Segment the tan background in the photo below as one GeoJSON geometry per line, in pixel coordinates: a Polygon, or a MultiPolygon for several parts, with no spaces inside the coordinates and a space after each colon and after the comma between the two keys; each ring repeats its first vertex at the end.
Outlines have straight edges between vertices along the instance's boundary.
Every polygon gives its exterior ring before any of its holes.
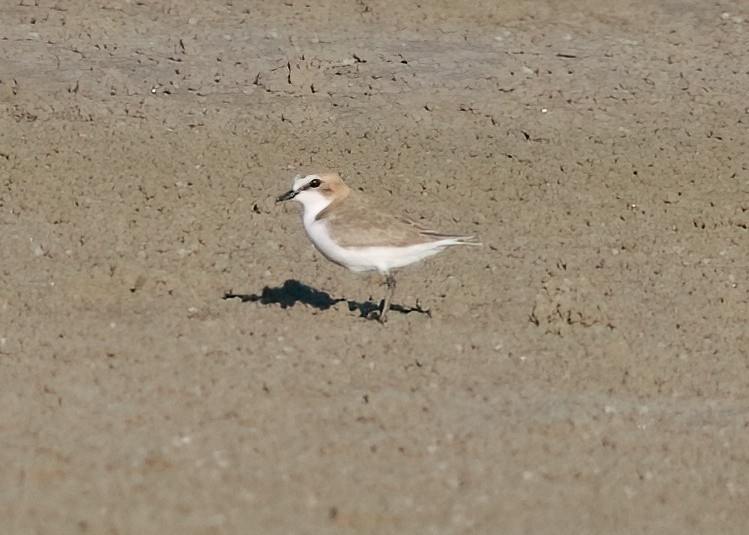
{"type": "Polygon", "coordinates": [[[0,5],[0,515],[4,533],[745,533],[749,524],[748,286],[749,264],[749,5],[745,2],[668,1],[508,2],[393,1],[179,2],[13,0],[0,5]],[[398,275],[397,309],[385,328],[362,317],[385,293],[378,280],[349,273],[323,260],[305,239],[294,207],[273,203],[298,171],[336,170],[375,201],[446,231],[477,234],[484,248],[452,250],[398,275]],[[433,314],[406,313],[418,304],[433,314]]]}

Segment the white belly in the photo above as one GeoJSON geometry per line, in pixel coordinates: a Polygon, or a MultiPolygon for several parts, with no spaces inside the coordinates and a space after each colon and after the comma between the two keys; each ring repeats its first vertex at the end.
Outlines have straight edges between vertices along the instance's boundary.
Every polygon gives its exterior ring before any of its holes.
{"type": "Polygon", "coordinates": [[[382,273],[386,273],[393,269],[405,266],[437,253],[450,243],[430,242],[404,247],[390,247],[384,246],[343,248],[333,241],[324,222],[312,220],[308,221],[305,217],[304,226],[310,239],[318,250],[330,261],[354,271],[363,271],[376,270],[382,273]]]}

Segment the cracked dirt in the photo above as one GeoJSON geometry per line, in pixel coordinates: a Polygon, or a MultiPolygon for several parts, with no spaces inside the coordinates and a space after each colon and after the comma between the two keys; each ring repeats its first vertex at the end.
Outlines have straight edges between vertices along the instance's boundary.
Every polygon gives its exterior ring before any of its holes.
{"type": "Polygon", "coordinates": [[[748,3],[691,1],[473,2],[429,1],[403,8],[398,2],[149,2],[21,0],[0,5],[0,490],[0,522],[8,533],[743,533],[749,522],[749,292],[748,3]],[[364,318],[384,295],[380,280],[348,273],[322,259],[305,239],[295,208],[273,203],[297,171],[335,170],[376,202],[444,230],[478,235],[481,249],[450,251],[399,273],[394,309],[386,328],[364,318]]]}

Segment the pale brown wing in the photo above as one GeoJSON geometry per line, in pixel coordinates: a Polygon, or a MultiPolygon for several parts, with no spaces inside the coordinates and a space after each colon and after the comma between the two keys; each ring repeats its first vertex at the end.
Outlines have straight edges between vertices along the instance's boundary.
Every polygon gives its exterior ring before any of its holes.
{"type": "Polygon", "coordinates": [[[426,229],[404,217],[396,216],[373,208],[360,196],[353,194],[323,211],[318,217],[326,222],[332,238],[343,247],[372,247],[392,245],[401,246],[406,246],[449,238],[457,236],[440,233],[426,229]]]}

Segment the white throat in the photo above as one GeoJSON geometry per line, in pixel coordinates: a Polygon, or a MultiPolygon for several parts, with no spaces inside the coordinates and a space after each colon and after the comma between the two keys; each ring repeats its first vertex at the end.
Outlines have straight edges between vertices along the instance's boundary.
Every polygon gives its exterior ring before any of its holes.
{"type": "Polygon", "coordinates": [[[306,227],[309,227],[314,222],[317,215],[329,205],[333,200],[315,191],[306,190],[297,195],[295,199],[303,205],[303,221],[306,227]]]}

